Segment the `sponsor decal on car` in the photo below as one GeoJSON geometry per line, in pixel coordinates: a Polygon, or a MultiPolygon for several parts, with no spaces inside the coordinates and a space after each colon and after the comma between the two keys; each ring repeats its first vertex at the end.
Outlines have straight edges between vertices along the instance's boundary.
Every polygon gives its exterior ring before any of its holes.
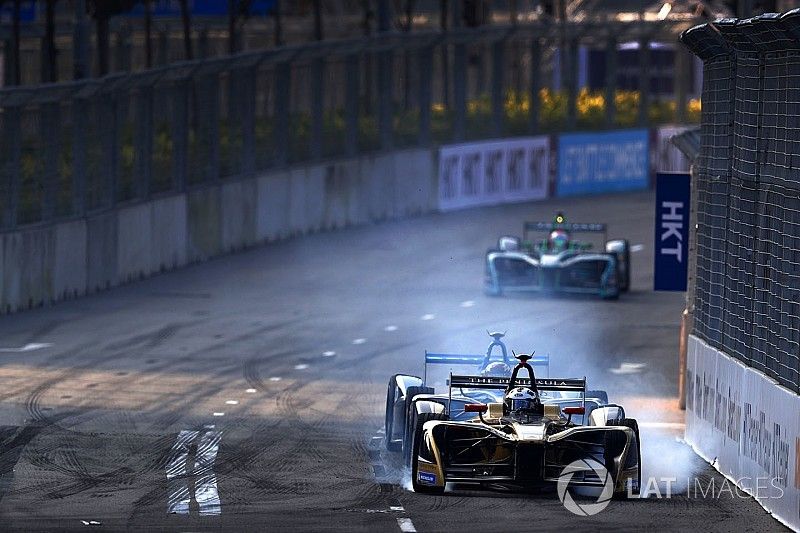
{"type": "Polygon", "coordinates": [[[432,473],[422,472],[418,472],[418,480],[423,483],[432,485],[436,485],[436,475],[432,473]]]}

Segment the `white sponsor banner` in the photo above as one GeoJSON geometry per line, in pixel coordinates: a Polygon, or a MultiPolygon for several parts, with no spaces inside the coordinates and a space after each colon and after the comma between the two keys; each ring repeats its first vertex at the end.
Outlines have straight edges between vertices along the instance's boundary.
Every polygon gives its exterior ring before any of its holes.
{"type": "Polygon", "coordinates": [[[460,144],[441,147],[439,163],[439,210],[446,211],[476,206],[528,201],[547,198],[550,163],[550,144],[548,136],[460,144]]]}
{"type": "Polygon", "coordinates": [[[687,386],[686,441],[706,460],[745,491],[755,497],[761,505],[783,523],[796,530],[800,530],[800,396],[782,387],[762,373],[744,365],[692,335],[689,339],[687,355],[687,386]]]}
{"type": "Polygon", "coordinates": [[[690,162],[682,152],[674,145],[670,141],[672,136],[682,133],[692,127],[686,126],[662,126],[657,129],[656,136],[656,141],[653,147],[652,161],[656,172],[689,172],[690,168],[690,162]]]}

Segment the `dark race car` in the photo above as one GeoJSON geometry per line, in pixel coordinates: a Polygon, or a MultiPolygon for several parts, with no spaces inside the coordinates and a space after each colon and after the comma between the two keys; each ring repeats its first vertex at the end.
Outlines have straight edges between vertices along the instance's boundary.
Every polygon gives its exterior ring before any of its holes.
{"type": "Polygon", "coordinates": [[[603,496],[625,498],[639,494],[641,479],[641,461],[639,433],[636,420],[626,418],[623,407],[587,397],[585,379],[536,378],[529,362],[531,356],[520,353],[518,364],[510,377],[451,375],[449,404],[421,400],[416,410],[423,412],[411,438],[410,464],[412,485],[416,492],[442,493],[447,483],[487,486],[501,485],[520,489],[558,483],[564,472],[570,472],[572,485],[602,488],[603,496]],[[503,391],[497,401],[454,404],[464,390],[492,392],[503,391]],[[517,375],[522,369],[528,372],[528,379],[517,375]]]}
{"type": "Polygon", "coordinates": [[[623,239],[606,240],[606,224],[567,223],[562,213],[558,213],[552,222],[525,222],[522,239],[514,236],[503,236],[498,241],[497,247],[486,252],[485,290],[487,294],[497,296],[505,292],[522,291],[556,292],[597,294],[605,299],[615,299],[630,287],[630,247],[628,241],[623,239]],[[603,251],[593,250],[593,243],[574,239],[575,234],[592,234],[602,236],[603,251]],[[545,238],[530,240],[531,234],[546,234],[545,238]]]}

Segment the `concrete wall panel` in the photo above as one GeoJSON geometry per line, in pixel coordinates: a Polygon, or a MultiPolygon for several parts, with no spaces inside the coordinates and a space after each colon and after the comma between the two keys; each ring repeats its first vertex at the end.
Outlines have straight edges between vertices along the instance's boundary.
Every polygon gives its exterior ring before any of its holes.
{"type": "Polygon", "coordinates": [[[53,300],[59,300],[77,297],[85,293],[87,286],[87,221],[79,220],[55,225],[55,251],[53,263],[53,300]]]}
{"type": "Polygon", "coordinates": [[[290,233],[289,216],[290,189],[289,182],[290,178],[288,172],[278,172],[263,175],[257,179],[257,193],[256,238],[260,241],[271,241],[287,237],[290,233]]]}
{"type": "Polygon", "coordinates": [[[309,229],[306,220],[306,167],[289,170],[289,184],[290,190],[288,208],[290,236],[304,233],[309,229]]]}
{"type": "Polygon", "coordinates": [[[177,268],[187,263],[187,199],[185,193],[177,196],[159,199],[152,202],[151,207],[151,250],[153,271],[162,271],[177,268]]]}
{"type": "Polygon", "coordinates": [[[305,221],[306,231],[319,231],[325,227],[326,179],[327,165],[311,165],[306,170],[305,203],[305,221]]]}
{"type": "Polygon", "coordinates": [[[187,220],[188,238],[187,258],[189,262],[204,260],[220,254],[222,250],[220,193],[219,189],[209,188],[188,193],[188,216],[187,220]]]}
{"type": "Polygon", "coordinates": [[[118,235],[117,244],[118,256],[117,260],[118,270],[118,282],[127,282],[142,278],[158,270],[158,263],[153,260],[152,249],[152,236],[153,232],[151,215],[152,207],[150,203],[121,208],[118,212],[118,235]]]}
{"type": "Polygon", "coordinates": [[[222,186],[221,197],[222,215],[221,219],[222,227],[222,246],[224,252],[238,250],[254,244],[256,232],[255,212],[257,204],[256,191],[256,185],[254,180],[245,180],[243,181],[229,183],[222,186]]]}
{"type": "Polygon", "coordinates": [[[87,228],[87,291],[91,292],[106,289],[118,283],[117,272],[117,243],[118,239],[117,230],[117,212],[112,212],[88,218],[86,222],[87,228]]]}

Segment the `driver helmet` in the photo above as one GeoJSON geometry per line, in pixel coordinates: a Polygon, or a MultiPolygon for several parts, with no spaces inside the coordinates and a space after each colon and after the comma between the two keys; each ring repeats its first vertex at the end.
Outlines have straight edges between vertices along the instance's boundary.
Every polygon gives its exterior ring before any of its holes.
{"type": "Polygon", "coordinates": [[[532,409],[538,400],[538,396],[532,389],[525,387],[516,387],[508,392],[505,397],[506,406],[509,412],[532,409]]]}
{"type": "Polygon", "coordinates": [[[556,229],[551,232],[548,238],[548,245],[551,250],[559,252],[567,249],[569,244],[569,236],[568,232],[562,229],[556,229]]]}
{"type": "Polygon", "coordinates": [[[486,366],[479,374],[483,377],[505,377],[510,375],[512,370],[510,366],[505,363],[501,361],[494,361],[486,366]]]}

